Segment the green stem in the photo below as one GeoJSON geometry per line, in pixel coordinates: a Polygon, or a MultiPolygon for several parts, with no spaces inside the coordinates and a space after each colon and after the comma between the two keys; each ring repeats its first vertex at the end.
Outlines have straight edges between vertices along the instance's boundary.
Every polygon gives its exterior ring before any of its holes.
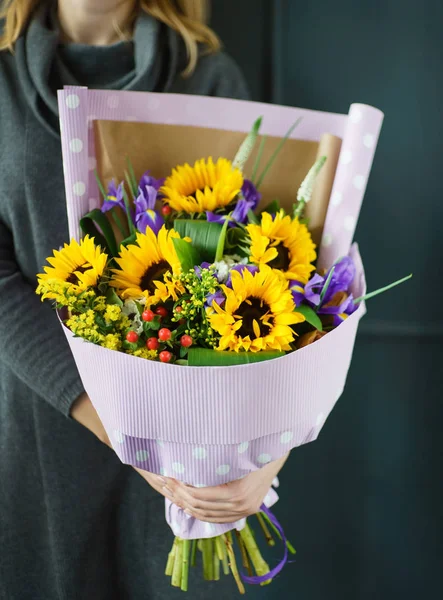
{"type": "Polygon", "coordinates": [[[97,170],[94,170],[94,173],[97,184],[102,195],[105,200],[107,197],[107,193],[102,183],[98,174],[97,170]]]}
{"type": "Polygon", "coordinates": [[[202,540],[203,552],[203,567],[204,579],[209,581],[213,581],[213,541],[211,538],[202,540]]]}
{"type": "MultiPolygon", "coordinates": [[[[263,517],[274,532],[281,541],[282,539],[281,534],[275,526],[270,520],[266,513],[261,513],[263,517]]],[[[296,554],[296,551],[290,542],[287,539],[286,544],[286,545],[290,553],[294,555],[296,554]]]]}
{"type": "Polygon", "coordinates": [[[412,278],[412,274],[407,276],[390,284],[389,285],[369,293],[365,295],[358,298],[354,299],[354,305],[362,301],[365,301],[377,295],[385,292],[391,289],[396,286],[401,284],[412,278]]]}
{"type": "Polygon", "coordinates": [[[182,539],[176,538],[177,542],[176,553],[173,570],[171,584],[175,587],[181,587],[182,567],[182,560],[183,550],[182,539]]]}
{"type": "Polygon", "coordinates": [[[275,546],[275,540],[274,540],[270,531],[261,513],[257,513],[256,516],[259,522],[265,536],[268,545],[271,546],[275,546]]]}
{"type": "Polygon", "coordinates": [[[190,553],[191,541],[187,539],[182,542],[183,546],[182,561],[181,568],[182,566],[181,581],[181,591],[188,591],[189,564],[189,557],[190,553]]]}
{"type": "Polygon", "coordinates": [[[213,580],[215,581],[219,581],[220,579],[220,561],[218,556],[216,552],[214,552],[213,557],[213,580]]]}
{"type": "Polygon", "coordinates": [[[172,577],[173,570],[175,559],[177,543],[177,538],[175,538],[174,541],[173,545],[170,552],[169,552],[165,573],[167,576],[172,577]]]}
{"type": "Polygon", "coordinates": [[[239,573],[232,544],[232,535],[229,531],[227,535],[223,534],[222,538],[226,546],[227,553],[229,558],[229,565],[232,573],[237,585],[240,594],[245,594],[245,589],[239,573]]]}
{"type": "Polygon", "coordinates": [[[127,235],[127,233],[124,227],[118,214],[115,209],[114,207],[111,211],[112,215],[113,218],[120,232],[123,237],[123,239],[126,239],[127,235]]]}
{"type": "Polygon", "coordinates": [[[129,230],[130,234],[131,234],[135,233],[135,229],[134,225],[132,221],[131,214],[129,199],[125,188],[123,186],[123,197],[126,211],[129,230]]]}
{"type": "Polygon", "coordinates": [[[197,540],[193,539],[195,540],[192,540],[191,555],[191,566],[194,567],[196,566],[196,562],[197,544],[197,540]]]}
{"type": "Polygon", "coordinates": [[[253,536],[250,528],[248,522],[245,526],[240,532],[240,534],[247,550],[251,561],[258,576],[264,576],[268,574],[270,570],[268,565],[263,558],[255,540],[253,536]]]}
{"type": "Polygon", "coordinates": [[[223,573],[228,576],[229,573],[229,566],[227,553],[226,546],[223,540],[222,536],[218,536],[215,540],[216,548],[219,558],[222,563],[223,573]]]}
{"type": "Polygon", "coordinates": [[[249,576],[253,575],[251,564],[247,553],[246,548],[241,537],[240,532],[236,530],[237,531],[235,531],[242,558],[242,562],[243,568],[247,570],[249,576]]]}

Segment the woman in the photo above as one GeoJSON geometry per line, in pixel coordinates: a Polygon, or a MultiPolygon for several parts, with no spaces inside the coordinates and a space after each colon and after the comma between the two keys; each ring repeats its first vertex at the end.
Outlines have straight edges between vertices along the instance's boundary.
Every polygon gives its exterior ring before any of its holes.
{"type": "MultiPolygon", "coordinates": [[[[172,538],[163,518],[163,494],[200,519],[215,522],[233,521],[256,511],[284,460],[273,463],[242,480],[217,488],[195,489],[121,464],[110,447],[105,431],[83,387],[69,349],[50,306],[41,303],[34,293],[37,273],[52,250],[68,238],[56,96],[56,90],[65,84],[86,85],[90,87],[187,93],[245,98],[246,88],[237,66],[219,50],[218,38],[203,22],[203,0],[99,0],[10,0],[3,4],[3,30],[0,42],[0,423],[0,597],[10,600],[92,600],[168,598],[175,594],[163,576],[164,563],[172,538]]],[[[226,594],[226,582],[209,591],[208,584],[193,583],[192,598],[207,598],[209,593],[226,594]]]]}

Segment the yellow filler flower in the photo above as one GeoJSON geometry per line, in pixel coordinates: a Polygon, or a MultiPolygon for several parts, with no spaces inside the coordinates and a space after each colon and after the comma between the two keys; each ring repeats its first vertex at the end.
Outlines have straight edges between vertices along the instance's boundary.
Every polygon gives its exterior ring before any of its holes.
{"type": "Polygon", "coordinates": [[[219,208],[225,207],[232,202],[240,192],[243,184],[243,175],[239,169],[233,167],[232,162],[224,158],[219,158],[214,165],[212,158],[207,160],[203,159],[196,161],[193,167],[188,164],[176,167],[165,181],[164,186],[159,190],[164,196],[164,201],[169,204],[172,209],[178,212],[193,213],[201,213],[207,211],[214,211],[219,208]]]}
{"type": "Polygon", "coordinates": [[[147,306],[163,302],[170,298],[177,299],[177,284],[171,277],[181,274],[181,265],[176,252],[173,239],[181,236],[174,230],[168,231],[164,225],[157,235],[148,227],[145,234],[137,233],[136,244],[131,244],[121,249],[120,254],[116,259],[119,269],[114,269],[110,285],[117,289],[122,298],[130,298],[134,299],[145,297],[147,306]]]}
{"type": "Polygon", "coordinates": [[[267,266],[262,266],[258,272],[252,273],[246,267],[242,272],[232,271],[231,280],[231,287],[221,286],[227,299],[222,309],[214,300],[212,307],[215,312],[208,315],[211,327],[220,334],[221,338],[217,350],[246,351],[256,352],[264,350],[288,351],[295,336],[291,326],[304,320],[304,316],[296,312],[291,292],[288,288],[288,282],[267,266]]]}
{"type": "Polygon", "coordinates": [[[316,259],[315,245],[308,228],[296,218],[292,219],[281,210],[274,217],[268,213],[262,213],[260,224],[251,224],[246,227],[251,240],[250,253],[250,262],[259,265],[266,264],[272,268],[281,271],[287,280],[295,280],[306,284],[314,267],[311,263],[316,259]]]}
{"type": "Polygon", "coordinates": [[[61,288],[65,289],[72,293],[77,294],[96,286],[106,267],[108,256],[102,252],[100,246],[96,246],[92,238],[87,235],[79,243],[74,239],[60,250],[54,250],[53,257],[48,257],[47,262],[52,266],[43,268],[45,272],[37,276],[39,285],[36,293],[42,293],[45,298],[59,298],[61,288]]]}

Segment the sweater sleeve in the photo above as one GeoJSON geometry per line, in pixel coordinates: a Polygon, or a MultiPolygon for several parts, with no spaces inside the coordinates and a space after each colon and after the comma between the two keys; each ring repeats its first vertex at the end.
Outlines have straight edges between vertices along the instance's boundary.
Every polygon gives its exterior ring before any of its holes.
{"type": "Polygon", "coordinates": [[[34,286],[25,280],[15,260],[13,237],[9,229],[0,220],[0,360],[8,366],[16,376],[55,408],[67,416],[74,401],[84,390],[81,380],[70,349],[62,329],[51,306],[46,302],[42,303],[36,294],[34,286]]]}

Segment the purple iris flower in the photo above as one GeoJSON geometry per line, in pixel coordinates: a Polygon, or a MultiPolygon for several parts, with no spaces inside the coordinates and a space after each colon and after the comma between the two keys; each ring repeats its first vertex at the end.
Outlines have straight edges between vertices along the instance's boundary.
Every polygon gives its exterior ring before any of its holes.
{"type": "Polygon", "coordinates": [[[139,183],[139,188],[143,189],[147,186],[155,188],[158,191],[165,181],[165,178],[157,179],[155,178],[150,175],[150,171],[146,171],[142,176],[139,183]]]}
{"type": "Polygon", "coordinates": [[[208,307],[212,307],[214,300],[220,307],[225,301],[225,297],[224,293],[220,290],[217,290],[214,294],[210,294],[206,297],[205,306],[208,307]]]}
{"type": "Polygon", "coordinates": [[[201,279],[202,270],[204,269],[208,269],[211,265],[211,263],[207,262],[202,262],[201,265],[194,266],[194,271],[198,278],[199,277],[201,279]]]}
{"type": "Polygon", "coordinates": [[[259,268],[255,265],[251,265],[237,264],[230,268],[228,278],[226,282],[226,286],[232,288],[232,271],[236,271],[240,273],[241,273],[245,270],[247,270],[252,274],[254,274],[258,272],[259,268]]]}
{"type": "MultiPolygon", "coordinates": [[[[244,180],[241,192],[230,217],[229,227],[234,227],[238,224],[246,224],[249,210],[255,210],[259,202],[261,195],[250,180],[244,180]]],[[[207,221],[223,224],[228,216],[224,214],[206,211],[207,221]]]]}
{"type": "Polygon", "coordinates": [[[124,185],[123,181],[118,187],[113,179],[108,186],[108,192],[103,204],[100,210],[104,213],[118,206],[124,210],[125,210],[124,198],[123,193],[124,185]]]}
{"type": "Polygon", "coordinates": [[[145,185],[144,188],[139,188],[139,194],[134,203],[136,208],[135,217],[135,223],[137,228],[140,232],[145,233],[148,226],[157,235],[159,231],[164,224],[164,220],[162,216],[155,211],[155,205],[157,198],[158,191],[154,186],[145,185]]]}
{"type": "Polygon", "coordinates": [[[296,280],[292,280],[290,283],[290,288],[295,306],[299,306],[305,299],[305,288],[304,284],[296,280]]]}
{"type": "Polygon", "coordinates": [[[352,259],[348,257],[343,257],[336,265],[324,298],[320,301],[321,294],[331,271],[331,268],[323,277],[316,273],[308,283],[304,286],[304,297],[306,302],[317,310],[318,314],[329,315],[333,315],[333,324],[337,325],[358,308],[354,303],[352,294],[349,294],[349,289],[355,276],[356,269],[352,259]]]}

